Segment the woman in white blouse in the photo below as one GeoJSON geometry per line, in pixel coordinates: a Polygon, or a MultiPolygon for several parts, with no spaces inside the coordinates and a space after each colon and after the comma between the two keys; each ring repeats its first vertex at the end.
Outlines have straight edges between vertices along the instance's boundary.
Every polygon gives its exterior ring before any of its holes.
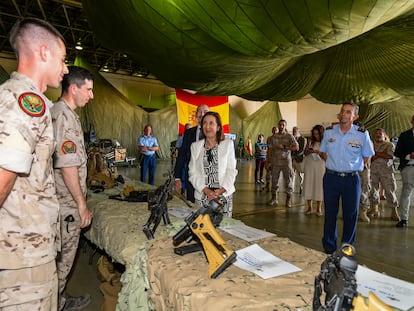
{"type": "Polygon", "coordinates": [[[217,112],[210,111],[205,114],[201,121],[201,125],[205,138],[195,142],[191,146],[191,159],[189,165],[189,180],[195,188],[195,199],[196,203],[202,206],[222,195],[226,198],[227,202],[223,208],[223,214],[228,217],[232,217],[232,195],[235,191],[234,183],[237,174],[235,152],[233,141],[229,139],[224,139],[222,123],[220,116],[217,112]]]}

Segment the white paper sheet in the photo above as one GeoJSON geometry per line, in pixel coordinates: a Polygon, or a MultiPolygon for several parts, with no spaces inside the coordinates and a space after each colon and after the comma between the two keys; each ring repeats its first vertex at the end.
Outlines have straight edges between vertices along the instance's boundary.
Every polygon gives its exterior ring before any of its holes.
{"type": "Polygon", "coordinates": [[[234,265],[244,270],[252,272],[264,279],[275,277],[282,275],[291,273],[301,271],[301,269],[289,263],[284,261],[261,248],[258,244],[254,244],[244,248],[236,251],[237,255],[237,259],[234,265]]]}
{"type": "Polygon", "coordinates": [[[254,241],[268,237],[273,236],[275,236],[275,234],[261,230],[242,224],[238,224],[236,225],[232,225],[220,227],[218,228],[239,238],[249,242],[254,241]]]}
{"type": "Polygon", "coordinates": [[[359,265],[356,273],[357,285],[357,289],[360,294],[365,297],[368,297],[369,292],[373,292],[378,298],[386,304],[402,310],[408,310],[414,307],[414,284],[391,277],[380,273],[363,266],[359,265]]]}

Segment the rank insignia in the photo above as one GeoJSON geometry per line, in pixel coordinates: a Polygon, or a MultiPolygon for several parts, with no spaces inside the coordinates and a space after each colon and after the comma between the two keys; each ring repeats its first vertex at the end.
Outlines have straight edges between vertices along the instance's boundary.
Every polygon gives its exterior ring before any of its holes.
{"type": "Polygon", "coordinates": [[[70,140],[63,142],[62,147],[61,145],[61,150],[63,153],[64,154],[76,153],[76,144],[72,141],[68,141],[70,140]]]}
{"type": "Polygon", "coordinates": [[[44,100],[37,94],[35,93],[29,92],[25,92],[19,96],[18,101],[20,108],[27,114],[33,117],[40,117],[44,115],[46,108],[44,100]]]}
{"type": "Polygon", "coordinates": [[[331,143],[337,141],[333,138],[329,138],[328,141],[329,142],[331,143]]]}

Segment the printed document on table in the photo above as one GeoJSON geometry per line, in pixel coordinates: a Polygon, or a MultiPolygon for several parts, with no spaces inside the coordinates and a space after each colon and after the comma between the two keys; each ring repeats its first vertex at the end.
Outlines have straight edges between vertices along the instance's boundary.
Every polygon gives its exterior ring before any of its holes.
{"type": "Polygon", "coordinates": [[[358,264],[358,268],[356,272],[357,286],[357,290],[363,297],[368,297],[369,292],[373,292],[381,301],[388,305],[401,310],[408,310],[414,308],[414,284],[395,278],[385,275],[358,264]]]}
{"type": "Polygon", "coordinates": [[[254,241],[268,237],[273,236],[275,236],[275,234],[261,230],[242,224],[239,224],[235,225],[230,225],[221,227],[221,226],[218,228],[239,238],[249,242],[254,241]]]}
{"type": "Polygon", "coordinates": [[[291,273],[301,271],[301,269],[289,263],[284,261],[261,248],[258,244],[254,244],[244,248],[236,251],[237,255],[237,259],[234,265],[244,270],[252,272],[264,279],[275,277],[282,275],[291,273]]]}

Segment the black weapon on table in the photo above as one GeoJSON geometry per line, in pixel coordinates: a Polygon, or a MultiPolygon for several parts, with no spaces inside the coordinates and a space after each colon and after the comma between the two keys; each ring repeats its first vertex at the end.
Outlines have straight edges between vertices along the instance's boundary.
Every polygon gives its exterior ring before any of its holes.
{"type": "Polygon", "coordinates": [[[147,221],[143,227],[143,231],[149,240],[154,239],[154,235],[156,230],[162,219],[165,225],[171,224],[168,213],[167,202],[171,197],[175,187],[175,180],[172,172],[170,172],[162,175],[164,176],[168,176],[164,184],[158,187],[152,194],[152,196],[149,195],[148,200],[148,208],[151,212],[149,217],[147,221]]]}
{"type": "Polygon", "coordinates": [[[358,265],[355,256],[356,252],[354,246],[344,243],[339,250],[328,256],[321,264],[321,271],[315,278],[313,305],[313,311],[392,311],[393,309],[378,298],[373,292],[369,292],[368,300],[366,304],[365,298],[358,294],[357,287],[356,272],[358,265]],[[320,299],[324,291],[325,295],[325,304],[323,305],[320,299]]]}
{"type": "Polygon", "coordinates": [[[214,279],[232,263],[237,256],[235,252],[227,248],[226,243],[216,229],[223,217],[222,208],[227,202],[224,196],[219,196],[218,198],[209,202],[209,204],[202,207],[188,215],[185,219],[186,225],[178,232],[174,235],[173,240],[175,247],[185,241],[188,243],[194,240],[197,242],[180,247],[176,247],[174,251],[176,254],[183,255],[203,249],[209,264],[209,276],[214,279]]]}
{"type": "Polygon", "coordinates": [[[344,243],[341,247],[339,251],[335,251],[333,254],[328,256],[321,265],[321,271],[315,278],[315,288],[313,302],[313,311],[346,311],[351,310],[353,299],[358,295],[355,275],[358,265],[355,256],[355,249],[352,245],[344,243]],[[320,298],[323,292],[325,292],[325,306],[321,303],[320,298]]]}

